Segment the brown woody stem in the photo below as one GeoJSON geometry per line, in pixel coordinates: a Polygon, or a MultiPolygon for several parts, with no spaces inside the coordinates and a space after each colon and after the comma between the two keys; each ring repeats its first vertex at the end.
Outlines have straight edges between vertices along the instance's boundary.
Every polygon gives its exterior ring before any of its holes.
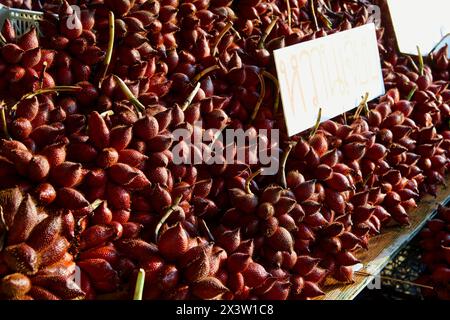
{"type": "Polygon", "coordinates": [[[420,72],[418,67],[417,65],[411,56],[407,55],[405,55],[405,58],[409,61],[415,72],[419,73],[420,72]]]}
{"type": "Polygon", "coordinates": [[[45,75],[48,65],[47,61],[44,61],[43,64],[43,69],[42,69],[39,81],[39,89],[42,89],[43,87],[45,76],[45,75]]]}
{"type": "Polygon", "coordinates": [[[103,68],[102,75],[99,81],[98,87],[100,88],[106,76],[111,60],[114,46],[115,30],[115,19],[113,11],[109,11],[108,21],[109,31],[109,36],[107,49],[103,63],[103,68]]]}
{"type": "Polygon", "coordinates": [[[5,105],[3,101],[0,104],[0,109],[1,117],[2,127],[5,137],[9,140],[11,140],[11,138],[9,134],[7,125],[5,109],[5,105]]]}
{"type": "Polygon", "coordinates": [[[288,25],[290,29],[292,25],[292,15],[291,11],[290,0],[285,0],[287,9],[288,21],[288,25]]]}
{"type": "Polygon", "coordinates": [[[266,92],[265,83],[264,78],[260,75],[262,74],[259,74],[257,75],[259,80],[261,89],[260,88],[260,93],[259,97],[252,114],[250,119],[250,123],[252,123],[255,119],[263,102],[266,92]]]}
{"type": "Polygon", "coordinates": [[[182,111],[185,111],[191,104],[193,100],[197,94],[200,88],[200,82],[197,82],[197,83],[192,91],[189,95],[184,102],[181,107],[182,111]]]}
{"type": "Polygon", "coordinates": [[[178,196],[180,197],[176,198],[174,203],[169,207],[167,209],[164,215],[160,220],[157,225],[155,229],[155,243],[159,242],[158,241],[158,237],[160,229],[170,216],[173,212],[175,207],[178,206],[181,201],[182,197],[183,196],[178,196]]]}
{"type": "Polygon", "coordinates": [[[233,24],[231,21],[229,22],[228,22],[219,34],[215,42],[214,43],[212,53],[213,56],[216,56],[218,52],[218,46],[220,42],[226,33],[232,28],[233,24]]]}
{"type": "Polygon", "coordinates": [[[280,97],[280,91],[278,79],[268,71],[263,71],[263,75],[270,79],[273,83],[275,87],[276,94],[275,97],[274,106],[273,111],[274,109],[274,114],[277,114],[278,112],[280,97]]]}
{"type": "Polygon", "coordinates": [[[418,55],[419,63],[419,75],[422,76],[423,76],[424,70],[424,60],[419,46],[417,46],[418,55]]]}
{"type": "Polygon", "coordinates": [[[0,226],[1,226],[6,230],[8,230],[8,227],[5,220],[4,215],[3,207],[0,204],[0,226]]]}
{"type": "Polygon", "coordinates": [[[358,119],[362,111],[362,110],[366,108],[369,95],[369,94],[367,91],[366,93],[363,97],[363,98],[358,107],[355,113],[354,118],[354,119],[358,119]]]}
{"type": "Polygon", "coordinates": [[[253,173],[246,179],[245,184],[245,190],[247,194],[253,194],[253,192],[251,190],[250,185],[253,179],[262,173],[263,169],[261,167],[260,169],[253,173]]]}
{"type": "Polygon", "coordinates": [[[413,87],[415,88],[412,88],[408,95],[406,99],[409,101],[411,101],[412,98],[417,90],[417,87],[413,87]]]}
{"type": "Polygon", "coordinates": [[[17,109],[17,105],[22,101],[26,99],[29,99],[41,94],[51,93],[68,92],[76,92],[81,90],[82,88],[78,86],[56,86],[52,88],[40,89],[34,92],[25,94],[11,109],[11,110],[15,110],[17,109]]]}
{"type": "Polygon", "coordinates": [[[215,242],[215,239],[206,223],[203,219],[199,218],[201,219],[199,219],[201,223],[205,229],[205,230],[207,234],[210,239],[210,241],[215,242]]]}
{"type": "Polygon", "coordinates": [[[281,186],[285,189],[287,188],[286,171],[285,172],[286,168],[287,160],[293,148],[295,147],[296,143],[289,143],[284,153],[280,162],[279,174],[278,178],[281,186]]]}
{"type": "Polygon", "coordinates": [[[0,252],[3,251],[4,246],[6,238],[7,230],[8,232],[8,227],[4,218],[4,215],[3,208],[0,204],[0,252]]]}
{"type": "Polygon", "coordinates": [[[317,18],[316,14],[315,5],[315,0],[310,0],[310,10],[312,15],[315,31],[317,31],[319,30],[317,18]]]}
{"type": "Polygon", "coordinates": [[[367,184],[370,178],[371,179],[373,175],[373,173],[369,173],[367,177],[363,180],[362,185],[363,186],[367,185],[367,184]]]}
{"type": "Polygon", "coordinates": [[[266,29],[261,37],[258,47],[259,49],[263,49],[267,38],[270,34],[277,22],[278,18],[279,17],[274,17],[273,19],[266,29]]]}
{"type": "Polygon", "coordinates": [[[191,82],[193,84],[195,84],[202,78],[207,74],[216,70],[220,68],[218,65],[213,65],[213,66],[206,68],[199,73],[195,76],[194,77],[191,82]]]}
{"type": "Polygon", "coordinates": [[[316,133],[320,124],[322,115],[322,108],[319,108],[318,116],[314,127],[310,134],[310,138],[314,136],[316,133]]]}
{"type": "Polygon", "coordinates": [[[318,11],[317,13],[320,19],[325,26],[330,30],[334,29],[333,28],[333,24],[332,23],[322,12],[318,11]]]}
{"type": "Polygon", "coordinates": [[[236,36],[239,40],[242,39],[242,38],[238,31],[233,27],[231,27],[231,29],[236,36]]]}

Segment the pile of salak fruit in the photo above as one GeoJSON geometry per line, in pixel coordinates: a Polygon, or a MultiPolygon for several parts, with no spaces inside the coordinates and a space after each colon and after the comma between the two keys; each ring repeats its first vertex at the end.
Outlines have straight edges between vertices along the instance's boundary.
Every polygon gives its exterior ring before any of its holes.
{"type": "Polygon", "coordinates": [[[1,134],[0,151],[0,299],[132,299],[139,270],[145,270],[143,299],[202,299],[249,300],[311,299],[323,295],[323,282],[331,280],[350,284],[353,280],[353,266],[359,262],[353,252],[368,249],[369,239],[388,225],[409,225],[408,212],[417,206],[416,202],[425,194],[435,195],[445,182],[450,158],[449,64],[446,47],[425,58],[412,58],[399,53],[392,35],[377,27],[378,44],[387,93],[380,98],[293,137],[287,136],[272,51],[369,23],[368,7],[360,1],[252,0],[141,0],[47,1],[0,1],[5,5],[45,12],[38,30],[34,28],[20,36],[15,33],[13,23],[7,20],[1,30],[0,67],[1,134]],[[255,137],[261,129],[280,131],[279,143],[269,144],[266,151],[281,153],[278,175],[263,175],[263,165],[232,162],[192,164],[175,162],[174,147],[185,155],[225,149],[228,142],[213,136],[210,143],[192,146],[172,133],[179,128],[193,134],[242,129],[255,137]]]}

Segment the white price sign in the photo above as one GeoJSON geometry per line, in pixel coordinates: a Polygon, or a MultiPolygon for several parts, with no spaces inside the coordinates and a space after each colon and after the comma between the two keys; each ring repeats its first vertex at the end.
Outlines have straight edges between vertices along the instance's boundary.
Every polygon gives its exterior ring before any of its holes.
{"type": "Polygon", "coordinates": [[[317,119],[319,109],[322,108],[322,122],[357,107],[367,92],[369,101],[384,94],[384,85],[374,23],[346,31],[276,50],[274,54],[285,118],[289,135],[292,136],[313,126],[317,119]]]}
{"type": "Polygon", "coordinates": [[[450,21],[449,17],[450,9],[450,0],[428,0],[424,2],[420,0],[387,0],[388,6],[398,45],[401,52],[406,54],[417,55],[417,45],[420,48],[423,55],[428,55],[433,48],[450,32],[450,21]]]}

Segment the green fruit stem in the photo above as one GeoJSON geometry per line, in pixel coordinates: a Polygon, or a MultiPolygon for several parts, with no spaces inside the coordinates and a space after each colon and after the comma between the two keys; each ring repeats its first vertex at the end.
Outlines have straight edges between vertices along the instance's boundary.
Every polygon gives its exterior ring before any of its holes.
{"type": "Polygon", "coordinates": [[[109,11],[108,21],[109,29],[109,36],[107,49],[104,61],[103,62],[103,72],[101,77],[99,81],[99,88],[100,88],[106,76],[111,60],[114,46],[115,30],[115,19],[113,11],[109,11]]]}
{"type": "Polygon", "coordinates": [[[133,300],[142,300],[146,274],[144,269],[140,268],[137,277],[136,284],[134,293],[133,300]]]}
{"type": "Polygon", "coordinates": [[[123,80],[119,77],[115,75],[113,75],[114,80],[115,80],[126,97],[133,105],[136,109],[137,113],[141,111],[145,111],[145,106],[136,98],[128,87],[123,80]]]}

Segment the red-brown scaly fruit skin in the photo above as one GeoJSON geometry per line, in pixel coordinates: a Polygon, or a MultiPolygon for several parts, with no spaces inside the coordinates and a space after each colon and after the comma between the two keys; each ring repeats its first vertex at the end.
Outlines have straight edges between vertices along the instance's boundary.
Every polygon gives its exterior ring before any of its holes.
{"type": "Polygon", "coordinates": [[[39,253],[40,267],[46,267],[54,264],[59,261],[65,256],[71,245],[67,239],[63,237],[59,236],[50,244],[42,249],[39,253]]]}
{"type": "Polygon", "coordinates": [[[269,276],[268,272],[264,269],[264,267],[258,263],[255,262],[251,262],[248,266],[242,273],[244,277],[245,285],[251,288],[260,286],[269,276]]]}
{"type": "Polygon", "coordinates": [[[120,186],[110,183],[108,183],[106,187],[106,194],[108,202],[111,206],[112,208],[120,210],[130,210],[131,206],[131,199],[130,194],[127,190],[120,186]]]}
{"type": "Polygon", "coordinates": [[[95,259],[102,259],[106,261],[112,265],[112,266],[116,266],[119,262],[120,258],[119,254],[115,248],[111,245],[104,245],[106,246],[101,246],[92,248],[88,250],[81,252],[78,257],[80,260],[95,259]]]}
{"type": "Polygon", "coordinates": [[[110,132],[106,123],[103,117],[97,112],[93,111],[89,116],[88,120],[89,134],[89,138],[96,148],[101,149],[108,147],[109,143],[110,136],[110,132]]]}
{"type": "Polygon", "coordinates": [[[85,297],[85,293],[77,286],[73,280],[69,278],[56,275],[38,275],[40,276],[33,277],[32,280],[33,285],[48,288],[54,294],[58,295],[62,299],[67,300],[82,299],[85,297]]]}
{"type": "Polygon", "coordinates": [[[344,145],[342,150],[345,157],[350,160],[357,160],[361,159],[364,155],[366,151],[366,146],[364,143],[352,142],[344,145]]]}
{"type": "Polygon", "coordinates": [[[35,155],[30,161],[28,164],[28,176],[32,181],[39,182],[43,180],[48,176],[50,169],[50,165],[46,157],[39,155],[35,155]]]}
{"type": "Polygon", "coordinates": [[[112,148],[106,148],[99,152],[99,153],[96,160],[96,163],[99,167],[104,168],[108,168],[116,164],[119,158],[119,156],[116,150],[112,148]]]}
{"type": "Polygon", "coordinates": [[[38,257],[36,251],[26,244],[25,243],[21,243],[16,245],[12,245],[5,248],[3,255],[3,259],[8,267],[15,272],[18,272],[26,275],[30,275],[35,274],[38,270],[39,266],[38,257]]]}
{"type": "MultiPolygon", "coordinates": [[[[59,142],[63,137],[63,130],[57,123],[50,125],[45,124],[38,126],[32,122],[34,129],[30,134],[30,138],[33,139],[38,147],[43,147],[59,142]]],[[[36,121],[37,117],[33,120],[36,121]]]]}
{"type": "Polygon", "coordinates": [[[107,182],[107,177],[106,172],[102,169],[94,169],[89,171],[89,173],[87,173],[85,182],[87,187],[93,188],[98,187],[105,186],[107,182]]]}
{"type": "Polygon", "coordinates": [[[194,259],[189,262],[184,268],[183,276],[187,281],[192,282],[198,281],[207,277],[211,273],[212,269],[211,263],[208,255],[211,254],[203,248],[202,249],[199,255],[194,259]]]}
{"type": "MultiPolygon", "coordinates": [[[[120,223],[127,223],[130,218],[130,211],[128,210],[119,209],[121,210],[116,210],[112,211],[112,220],[117,222],[120,223]]],[[[137,219],[136,220],[137,222],[141,222],[137,219]]],[[[146,220],[145,220],[146,222],[148,221],[146,220]]],[[[135,217],[134,215],[133,217],[135,217]]],[[[147,217],[148,219],[148,216],[147,217]]]]}
{"type": "Polygon", "coordinates": [[[18,149],[14,149],[9,151],[4,155],[13,163],[14,163],[17,171],[20,175],[26,176],[28,172],[28,165],[33,157],[32,153],[27,150],[18,149]]]}
{"type": "Polygon", "coordinates": [[[16,118],[11,124],[9,129],[12,136],[18,139],[23,141],[24,140],[31,134],[32,130],[32,126],[29,120],[24,118],[16,118]]]}
{"type": "Polygon", "coordinates": [[[230,272],[235,273],[243,272],[243,271],[247,269],[247,268],[251,262],[251,257],[249,254],[237,252],[229,256],[226,263],[227,263],[227,268],[230,272]]]}
{"type": "Polygon", "coordinates": [[[319,287],[316,283],[309,281],[305,281],[301,296],[303,297],[301,298],[313,298],[324,295],[325,294],[319,287]]]}
{"type": "Polygon", "coordinates": [[[39,110],[39,103],[37,97],[32,98],[20,101],[17,106],[16,113],[16,117],[22,117],[27,119],[31,121],[35,118],[39,110]]]}
{"type": "Polygon", "coordinates": [[[22,274],[18,273],[14,273],[6,276],[0,281],[0,290],[1,294],[9,298],[14,298],[19,299],[30,291],[31,287],[31,283],[29,278],[22,274]]]}
{"type": "Polygon", "coordinates": [[[106,225],[111,223],[113,218],[113,216],[112,212],[109,208],[106,201],[103,201],[100,205],[100,206],[95,209],[92,215],[91,219],[93,224],[97,225],[100,224],[104,224],[106,225]]]}
{"type": "Polygon", "coordinates": [[[230,254],[234,252],[238,247],[240,243],[240,229],[236,229],[234,230],[230,230],[223,232],[221,232],[217,239],[217,241],[218,245],[225,249],[230,254]]]}
{"type": "Polygon", "coordinates": [[[182,225],[178,223],[177,225],[168,229],[162,233],[158,241],[158,248],[164,258],[172,261],[183,255],[188,249],[188,236],[182,225]]]}
{"type": "Polygon", "coordinates": [[[109,168],[108,171],[108,175],[111,180],[119,185],[125,186],[132,182],[139,174],[137,170],[130,166],[125,164],[119,163],[117,163],[109,168]]]}
{"type": "Polygon", "coordinates": [[[161,133],[159,134],[153,138],[147,141],[147,149],[152,152],[161,152],[169,149],[171,146],[173,142],[173,138],[172,134],[168,133],[161,133]]]}
{"type": "Polygon", "coordinates": [[[7,42],[14,42],[16,38],[16,34],[13,26],[11,21],[8,19],[6,19],[4,23],[3,28],[1,31],[1,33],[7,42]]]}
{"type": "Polygon", "coordinates": [[[52,182],[59,186],[66,187],[73,187],[79,184],[83,178],[83,174],[82,165],[78,163],[70,162],[64,162],[56,166],[51,168],[50,178],[52,182]]]}
{"type": "Polygon", "coordinates": [[[278,227],[275,232],[274,234],[273,234],[267,239],[268,243],[273,249],[283,251],[292,252],[293,248],[293,240],[291,235],[289,231],[282,227],[278,227]]]}
{"type": "Polygon", "coordinates": [[[61,300],[61,298],[53,294],[49,291],[41,287],[37,286],[33,286],[30,291],[29,294],[34,300],[61,300]]]}
{"type": "Polygon", "coordinates": [[[60,215],[52,215],[47,218],[38,224],[33,230],[26,241],[34,250],[39,251],[50,245],[58,237],[62,230],[62,220],[60,215]]]}
{"type": "Polygon", "coordinates": [[[343,192],[352,189],[352,186],[346,176],[340,173],[333,172],[333,173],[330,178],[325,181],[326,184],[331,188],[339,192],[343,192]]]}
{"type": "Polygon", "coordinates": [[[43,183],[39,185],[34,189],[34,196],[39,204],[44,205],[48,205],[53,202],[56,198],[56,192],[54,188],[51,184],[47,183],[43,183]]]}
{"type": "Polygon", "coordinates": [[[348,283],[352,283],[353,281],[353,270],[351,267],[347,266],[341,266],[335,270],[333,274],[333,277],[337,280],[341,282],[348,283]]]}
{"type": "Polygon", "coordinates": [[[138,151],[131,149],[124,149],[119,152],[119,157],[118,161],[122,163],[126,164],[132,167],[137,167],[139,168],[149,157],[145,155],[138,151]]]}
{"type": "Polygon", "coordinates": [[[223,264],[224,264],[228,257],[228,256],[225,250],[224,250],[218,246],[214,246],[212,252],[213,253],[209,256],[210,272],[209,274],[212,276],[220,274],[219,270],[222,270],[222,277],[217,277],[225,284],[226,282],[227,272],[221,268],[223,264]]]}
{"type": "Polygon", "coordinates": [[[154,255],[151,255],[147,257],[138,265],[146,271],[145,285],[148,286],[154,285],[157,281],[160,273],[162,269],[165,264],[164,259],[158,256],[154,255]]]}
{"type": "Polygon", "coordinates": [[[131,141],[132,137],[132,127],[130,126],[117,126],[113,128],[112,128],[110,132],[110,141],[109,145],[110,147],[115,149],[119,152],[127,147],[131,141]]]}
{"type": "Polygon", "coordinates": [[[156,167],[152,168],[149,168],[146,172],[146,176],[149,178],[151,182],[155,184],[157,183],[161,185],[168,186],[169,184],[169,172],[167,168],[163,167],[156,167]]]}
{"type": "Polygon", "coordinates": [[[10,226],[13,224],[16,213],[22,202],[24,198],[22,192],[17,188],[13,188],[11,189],[7,189],[0,191],[0,198],[3,214],[3,218],[5,222],[6,226],[10,226]]]}
{"type": "Polygon", "coordinates": [[[344,251],[342,251],[336,255],[336,262],[341,265],[344,266],[352,266],[361,262],[357,258],[356,259],[352,253],[344,251]]]}
{"type": "Polygon", "coordinates": [[[52,145],[46,146],[44,149],[39,152],[46,157],[48,162],[49,162],[50,167],[53,168],[63,163],[66,159],[66,145],[64,142],[60,142],[52,145]]]}
{"type": "Polygon", "coordinates": [[[8,234],[7,243],[9,245],[13,245],[18,244],[25,241],[28,237],[33,229],[39,222],[39,218],[35,203],[29,194],[27,194],[17,209],[17,212],[15,213],[13,222],[10,226],[10,230],[8,234]]]}
{"type": "Polygon", "coordinates": [[[253,194],[249,194],[245,193],[245,191],[238,189],[232,189],[230,190],[231,196],[231,200],[234,206],[238,209],[244,213],[251,214],[256,208],[258,204],[258,200],[256,196],[253,194]]]}
{"type": "Polygon", "coordinates": [[[314,192],[315,188],[315,185],[316,181],[314,180],[310,180],[299,184],[297,187],[294,191],[294,192],[296,196],[296,200],[300,202],[304,201],[310,198],[314,192]]]}
{"type": "Polygon", "coordinates": [[[180,280],[180,273],[178,269],[175,265],[171,264],[165,264],[161,269],[158,276],[157,282],[157,286],[160,290],[164,291],[174,289],[172,288],[176,287],[180,280]]]}
{"type": "Polygon", "coordinates": [[[277,280],[269,290],[260,296],[262,300],[287,300],[288,297],[290,292],[290,289],[292,285],[290,282],[286,281],[281,281],[277,280]]]}
{"type": "Polygon", "coordinates": [[[14,150],[18,149],[24,151],[28,150],[27,149],[27,147],[22,143],[20,141],[12,140],[1,139],[1,147],[0,151],[2,155],[8,158],[8,157],[12,150],[14,150]]]}
{"type": "Polygon", "coordinates": [[[159,126],[158,122],[154,117],[150,116],[147,115],[135,122],[133,126],[133,132],[135,136],[144,141],[146,141],[150,140],[156,136],[158,134],[159,130],[159,126]]]}
{"type": "Polygon", "coordinates": [[[4,60],[8,63],[13,64],[14,64],[18,63],[21,59],[24,52],[24,50],[17,45],[16,44],[8,43],[2,47],[0,51],[4,60]]]}
{"type": "Polygon", "coordinates": [[[171,195],[168,190],[167,190],[158,184],[157,184],[151,193],[150,202],[153,208],[159,213],[163,213],[165,209],[166,208],[172,204],[172,199],[171,195]]]}
{"type": "Polygon", "coordinates": [[[127,239],[138,238],[141,234],[142,229],[143,231],[143,225],[138,223],[132,222],[128,222],[121,224],[123,228],[122,237],[122,238],[127,239]]]}
{"type": "Polygon", "coordinates": [[[198,237],[194,239],[190,239],[190,249],[184,254],[180,258],[178,262],[179,266],[183,268],[190,264],[193,261],[204,252],[209,256],[212,252],[213,245],[204,241],[201,241],[204,239],[198,238],[198,237]]]}
{"type": "Polygon", "coordinates": [[[109,240],[113,240],[117,237],[116,230],[112,226],[104,225],[95,225],[90,227],[83,231],[81,235],[80,246],[81,249],[88,249],[99,245],[104,243],[109,240]]]}
{"type": "Polygon", "coordinates": [[[125,16],[131,8],[131,4],[129,0],[105,0],[105,5],[111,10],[119,17],[125,16]]]}
{"type": "Polygon", "coordinates": [[[119,277],[117,273],[107,261],[103,259],[86,259],[78,262],[78,266],[87,274],[92,281],[92,284],[97,291],[102,292],[112,292],[118,289],[119,283],[119,277]]]}
{"type": "Polygon", "coordinates": [[[305,256],[298,256],[297,259],[296,263],[293,268],[294,271],[301,276],[305,276],[309,274],[319,263],[320,259],[304,255],[305,256]]]}
{"type": "Polygon", "coordinates": [[[221,283],[217,278],[212,277],[208,277],[198,281],[192,284],[191,288],[192,292],[197,298],[204,299],[211,299],[216,298],[220,296],[229,291],[230,290],[221,283]]]}
{"type": "Polygon", "coordinates": [[[143,261],[149,257],[153,255],[158,255],[158,249],[155,244],[146,242],[140,239],[123,239],[115,242],[115,246],[119,252],[128,257],[135,260],[139,261],[143,261]]]}
{"type": "Polygon", "coordinates": [[[89,203],[85,198],[82,193],[72,188],[66,187],[57,190],[57,194],[56,201],[60,206],[71,210],[76,209],[80,209],[89,206],[89,203]]]}
{"type": "Polygon", "coordinates": [[[39,41],[37,35],[36,29],[37,28],[33,27],[20,38],[17,43],[19,47],[26,51],[27,50],[31,50],[37,48],[39,45],[39,41]]]}

